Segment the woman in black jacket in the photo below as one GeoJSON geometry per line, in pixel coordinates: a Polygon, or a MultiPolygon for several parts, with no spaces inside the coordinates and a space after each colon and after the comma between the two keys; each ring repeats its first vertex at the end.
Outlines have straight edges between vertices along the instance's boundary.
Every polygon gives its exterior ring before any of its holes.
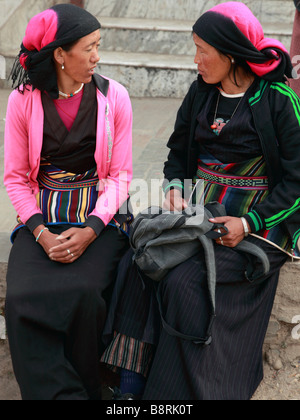
{"type": "MultiPolygon", "coordinates": [[[[203,184],[202,198],[204,202],[217,201],[225,205],[228,217],[213,219],[228,228],[228,234],[216,240],[215,250],[217,270],[216,317],[212,329],[212,342],[210,346],[204,346],[172,336],[161,325],[152,282],[144,278],[142,282],[135,266],[131,262],[131,253],[122,261],[111,314],[106,329],[108,340],[112,340],[103,358],[104,362],[121,368],[121,391],[142,394],[141,375],[147,378],[143,400],[247,400],[251,398],[263,377],[262,348],[275,296],[280,269],[289,255],[297,257],[299,253],[300,219],[300,99],[284,82],[286,77],[291,77],[292,66],[286,49],[278,41],[265,39],[260,23],[243,3],[229,2],[215,7],[201,17],[193,27],[193,37],[197,50],[195,60],[199,73],[198,81],[193,83],[178,113],[175,129],[168,143],[170,153],[164,169],[166,201],[164,206],[172,210],[182,211],[187,205],[188,192],[184,191],[187,179],[201,180],[203,184]],[[235,250],[235,246],[244,239],[258,245],[268,256],[271,267],[269,274],[251,282],[246,277],[247,257],[235,250]]],[[[175,329],[191,336],[205,337],[211,314],[203,252],[172,270],[164,279],[160,291],[165,321],[175,329]]],[[[260,262],[252,261],[258,270],[260,262]]]]}

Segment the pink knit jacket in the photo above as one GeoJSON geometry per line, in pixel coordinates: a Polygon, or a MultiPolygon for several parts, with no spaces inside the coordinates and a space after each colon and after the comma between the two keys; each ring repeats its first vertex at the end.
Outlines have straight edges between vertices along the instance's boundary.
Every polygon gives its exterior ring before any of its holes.
{"type": "MultiPolygon", "coordinates": [[[[132,179],[132,109],[129,96],[125,88],[118,83],[109,79],[109,88],[106,98],[97,88],[98,114],[95,158],[99,179],[99,197],[95,209],[90,215],[99,217],[106,226],[117,212],[122,204],[127,200],[130,183],[132,179]]],[[[43,110],[40,91],[31,89],[22,95],[17,90],[13,91],[9,98],[6,118],[5,135],[5,159],[4,182],[10,199],[22,222],[26,223],[32,216],[41,212],[36,200],[39,189],[37,178],[39,171],[43,138],[44,111],[43,110]]]]}

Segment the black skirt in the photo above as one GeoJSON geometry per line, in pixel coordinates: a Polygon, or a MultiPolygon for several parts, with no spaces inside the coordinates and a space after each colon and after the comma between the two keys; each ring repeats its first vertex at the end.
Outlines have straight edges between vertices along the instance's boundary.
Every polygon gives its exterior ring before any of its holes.
{"type": "MultiPolygon", "coordinates": [[[[263,377],[262,349],[277,287],[280,269],[287,259],[284,253],[261,240],[249,237],[249,241],[258,244],[267,254],[272,268],[269,274],[254,282],[250,282],[246,279],[245,272],[248,260],[245,256],[233,249],[215,245],[217,272],[216,309],[217,315],[212,328],[212,343],[207,347],[169,335],[162,327],[156,296],[157,288],[151,280],[142,277],[132,261],[132,250],[122,260],[104,336],[107,344],[112,340],[114,331],[154,345],[156,349],[143,399],[148,400],[250,400],[263,377]]],[[[160,288],[160,298],[162,302],[164,318],[170,326],[184,334],[199,337],[205,337],[210,320],[211,309],[207,285],[204,255],[201,253],[172,270],[163,281],[160,288]]],[[[259,270],[260,262],[253,261],[259,270]]]]}
{"type": "MultiPolygon", "coordinates": [[[[128,238],[116,228],[108,226],[79,259],[72,264],[61,264],[50,260],[40,245],[36,243],[34,237],[27,228],[22,228],[17,234],[9,259],[7,281],[6,318],[8,335],[15,374],[24,400],[84,400],[101,398],[101,379],[99,369],[99,361],[103,346],[101,336],[107,313],[107,304],[116,276],[119,261],[128,248],[128,238]]],[[[49,227],[53,233],[59,234],[71,226],[64,225],[59,227],[49,227]]]]}

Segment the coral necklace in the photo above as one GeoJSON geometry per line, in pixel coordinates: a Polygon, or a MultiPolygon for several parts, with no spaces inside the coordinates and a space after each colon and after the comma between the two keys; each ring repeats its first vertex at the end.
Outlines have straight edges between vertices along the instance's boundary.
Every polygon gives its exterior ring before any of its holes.
{"type": "Polygon", "coordinates": [[[77,94],[83,89],[84,85],[84,83],[82,83],[81,87],[76,91],[75,92],[70,94],[66,94],[60,91],[59,90],[59,95],[64,97],[67,98],[71,98],[75,96],[77,94]]]}

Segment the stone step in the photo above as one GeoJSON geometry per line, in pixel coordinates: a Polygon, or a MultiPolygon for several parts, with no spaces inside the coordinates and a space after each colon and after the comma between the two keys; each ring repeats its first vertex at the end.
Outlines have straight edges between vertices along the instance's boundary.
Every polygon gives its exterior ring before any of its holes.
{"type": "Polygon", "coordinates": [[[102,26],[101,34],[103,39],[102,46],[105,50],[114,51],[160,54],[185,55],[192,55],[195,49],[192,37],[192,25],[195,23],[191,21],[165,20],[161,20],[129,18],[122,19],[114,17],[104,17],[99,19],[102,26]]]}
{"type": "Polygon", "coordinates": [[[149,68],[167,69],[184,70],[190,70],[196,72],[197,68],[194,62],[192,56],[182,55],[158,54],[151,54],[121,52],[110,51],[102,50],[101,54],[100,52],[101,58],[99,64],[100,68],[103,65],[119,65],[136,67],[149,68]]]}
{"type": "MultiPolygon", "coordinates": [[[[116,79],[127,88],[131,96],[138,97],[165,97],[182,98],[186,93],[191,83],[196,78],[196,67],[193,59],[195,48],[192,37],[192,31],[193,21],[131,18],[101,17],[102,29],[102,47],[100,53],[101,59],[99,70],[102,74],[116,79]]],[[[263,25],[266,37],[279,39],[289,51],[292,32],[292,26],[286,23],[274,24],[269,22],[263,25]]]]}
{"type": "MultiPolygon", "coordinates": [[[[161,54],[184,55],[194,55],[195,49],[192,37],[192,27],[195,21],[146,19],[106,17],[101,17],[100,20],[102,27],[102,49],[110,51],[161,54]]],[[[292,25],[288,23],[280,23],[276,24],[268,22],[262,24],[265,32],[265,36],[269,38],[275,38],[281,41],[289,51],[292,32],[292,25]]]]}
{"type": "MultiPolygon", "coordinates": [[[[131,97],[143,98],[141,97],[183,98],[186,94],[191,84],[197,77],[197,68],[193,61],[193,57],[189,55],[174,55],[131,53],[119,52],[102,50],[100,55],[101,59],[97,69],[98,73],[117,81],[126,87],[131,97]]],[[[13,57],[6,57],[6,74],[8,79],[14,61],[13,57]]],[[[11,86],[11,81],[6,80],[0,80],[0,88],[8,90],[11,86]]]]}
{"type": "MultiPolygon", "coordinates": [[[[168,20],[195,20],[204,12],[223,1],[217,0],[125,0],[85,0],[87,10],[89,11],[100,19],[104,16],[108,16],[122,18],[163,19],[168,20]]],[[[295,12],[295,7],[292,0],[245,0],[244,2],[253,12],[261,22],[276,22],[292,23],[295,12]]]]}
{"type": "Polygon", "coordinates": [[[179,56],[156,54],[130,53],[102,51],[100,64],[98,66],[98,72],[105,76],[115,79],[126,87],[132,97],[159,97],[182,98],[185,96],[191,84],[197,78],[197,69],[191,56],[179,56]]]}
{"type": "MultiPolygon", "coordinates": [[[[138,35],[133,36],[129,43],[128,37],[122,35],[123,31],[115,28],[115,34],[109,39],[110,35],[104,34],[104,41],[103,46],[105,48],[100,51],[101,60],[98,67],[99,72],[104,75],[115,79],[124,85],[128,90],[131,96],[138,97],[167,97],[180,98],[184,97],[192,82],[197,77],[197,69],[194,63],[194,55],[195,49],[190,30],[185,32],[186,25],[182,25],[182,32],[169,32],[168,30],[160,31],[159,35],[155,29],[151,30],[147,28],[146,35],[144,30],[140,30],[138,35]],[[120,36],[120,43],[110,44],[110,41],[118,39],[118,31],[120,36]],[[169,42],[170,33],[175,34],[178,38],[178,42],[174,41],[175,35],[169,42]],[[107,45],[111,45],[111,49],[106,49],[107,45]],[[163,53],[154,53],[154,51],[162,51],[163,53]],[[165,39],[162,41],[161,33],[165,39]],[[124,44],[121,41],[123,36],[124,44]],[[147,43],[147,39],[152,41],[147,43]]],[[[288,50],[290,49],[291,35],[291,31],[287,25],[281,24],[276,28],[272,25],[266,25],[265,32],[267,37],[274,37],[281,40],[288,50]]]]}
{"type": "Polygon", "coordinates": [[[290,50],[291,41],[293,29],[293,23],[288,23],[276,22],[278,23],[263,22],[262,25],[264,30],[265,36],[265,37],[269,38],[273,38],[277,39],[282,42],[285,47],[286,47],[289,52],[290,50]]]}
{"type": "MultiPolygon", "coordinates": [[[[87,9],[95,13],[99,18],[102,24],[102,34],[101,61],[99,65],[100,72],[104,75],[115,79],[126,86],[131,96],[138,97],[148,96],[182,98],[196,76],[196,67],[193,62],[193,57],[195,49],[191,34],[191,30],[194,20],[179,18],[172,8],[179,9],[183,6],[183,2],[176,2],[172,0],[160,1],[161,9],[170,8],[170,14],[162,19],[158,19],[156,15],[163,17],[162,13],[154,14],[158,3],[154,0],[150,2],[127,0],[121,3],[117,0],[109,3],[105,1],[100,2],[86,1],[87,9]],[[136,13],[136,17],[130,17],[131,13],[124,12],[124,18],[121,12],[126,4],[133,12],[135,4],[136,11],[140,9],[142,3],[147,14],[136,13]]],[[[280,2],[273,0],[273,8],[269,11],[272,15],[277,13],[279,4],[284,3],[286,10],[284,17],[274,24],[271,19],[263,25],[266,37],[273,37],[281,40],[289,51],[292,29],[290,7],[286,1],[280,2]],[[288,21],[285,16],[290,16],[288,21]]],[[[213,2],[209,1],[196,2],[186,0],[182,17],[191,16],[196,7],[203,9],[211,7],[213,2]]],[[[7,73],[8,75],[17,51],[7,49],[5,54],[6,60],[7,73]]],[[[246,3],[255,6],[258,12],[263,16],[264,3],[251,1],[246,3]]],[[[10,87],[6,81],[0,80],[0,87],[10,87]]]]}

